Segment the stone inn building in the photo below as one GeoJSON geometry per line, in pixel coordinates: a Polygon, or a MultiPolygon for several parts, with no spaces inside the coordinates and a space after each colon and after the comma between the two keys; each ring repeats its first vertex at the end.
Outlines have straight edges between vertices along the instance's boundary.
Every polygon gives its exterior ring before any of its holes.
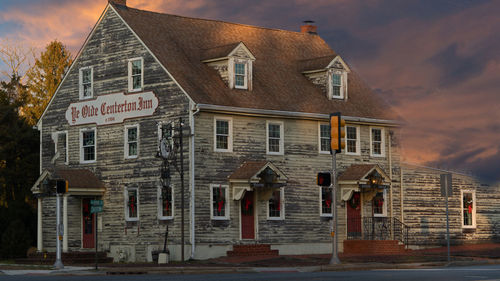
{"type": "MultiPolygon", "coordinates": [[[[183,247],[186,258],[202,259],[223,256],[235,250],[237,245],[266,245],[282,254],[331,253],[332,199],[330,188],[316,185],[316,173],[331,170],[332,162],[329,146],[329,113],[341,112],[346,122],[346,147],[337,157],[338,178],[337,201],[339,250],[344,251],[344,241],[369,241],[392,240],[415,247],[443,244],[444,201],[439,192],[439,171],[401,163],[399,138],[402,121],[325,42],[316,32],[316,26],[309,23],[296,32],[151,12],[127,7],[125,1],[110,1],[80,50],[37,125],[40,135],[40,177],[32,189],[38,200],[38,251],[54,251],[56,242],[55,198],[52,180],[62,179],[68,181],[68,190],[62,198],[62,252],[82,252],[95,250],[97,230],[99,249],[118,262],[151,261],[152,252],[163,249],[165,234],[168,230],[167,246],[172,259],[181,260],[183,247]],[[90,200],[103,200],[103,212],[96,217],[91,211],[90,200]]],[[[450,207],[452,236],[455,242],[496,240],[500,236],[498,227],[500,191],[462,175],[454,175],[450,207]]]]}

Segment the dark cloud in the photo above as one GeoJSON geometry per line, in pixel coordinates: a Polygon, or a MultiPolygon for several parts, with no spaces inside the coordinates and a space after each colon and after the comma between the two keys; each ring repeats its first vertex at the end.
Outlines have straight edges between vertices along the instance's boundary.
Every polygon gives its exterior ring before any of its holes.
{"type": "Polygon", "coordinates": [[[475,77],[481,74],[488,61],[486,58],[478,56],[474,54],[470,55],[460,55],[458,52],[458,43],[453,43],[430,58],[427,62],[433,64],[441,69],[440,82],[440,86],[448,86],[461,83],[467,80],[475,77]]]}

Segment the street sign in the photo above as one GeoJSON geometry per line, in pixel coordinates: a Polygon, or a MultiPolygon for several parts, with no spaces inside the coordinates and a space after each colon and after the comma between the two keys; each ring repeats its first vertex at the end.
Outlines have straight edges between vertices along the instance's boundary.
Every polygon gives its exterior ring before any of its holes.
{"type": "Polygon", "coordinates": [[[441,195],[444,196],[452,196],[452,175],[450,174],[441,174],[440,177],[441,195]]]}
{"type": "Polygon", "coordinates": [[[91,213],[99,213],[103,211],[103,207],[101,206],[91,206],[91,213]]]}
{"type": "Polygon", "coordinates": [[[103,200],[90,200],[91,207],[92,206],[101,206],[102,208],[103,204],[103,200]]]}

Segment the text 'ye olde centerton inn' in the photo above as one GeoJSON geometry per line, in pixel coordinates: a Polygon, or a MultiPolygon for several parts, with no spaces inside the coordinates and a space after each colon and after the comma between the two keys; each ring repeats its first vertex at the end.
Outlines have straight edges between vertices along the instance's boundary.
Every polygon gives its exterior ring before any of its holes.
{"type": "MultiPolygon", "coordinates": [[[[116,262],[151,261],[153,252],[162,250],[168,228],[167,246],[171,259],[180,260],[182,256],[201,259],[237,254],[252,247],[268,254],[310,254],[331,253],[332,198],[330,188],[316,185],[316,173],[331,170],[332,164],[329,143],[329,114],[340,111],[346,122],[346,148],[337,156],[338,180],[337,204],[339,252],[360,250],[376,252],[408,246],[412,248],[442,245],[446,237],[445,200],[440,191],[440,175],[443,171],[400,163],[400,130],[404,123],[387,104],[374,94],[358,75],[317,33],[316,26],[309,21],[297,32],[150,12],[127,7],[125,0],[109,2],[37,124],[40,133],[41,175],[32,190],[38,199],[38,250],[53,252],[56,246],[54,179],[68,181],[68,190],[62,198],[62,252],[94,251],[98,234],[98,249],[116,262]],[[92,214],[90,200],[103,200],[102,214],[92,214]]],[[[453,191],[449,199],[452,244],[500,239],[500,191],[465,175],[453,173],[453,191]]]]}

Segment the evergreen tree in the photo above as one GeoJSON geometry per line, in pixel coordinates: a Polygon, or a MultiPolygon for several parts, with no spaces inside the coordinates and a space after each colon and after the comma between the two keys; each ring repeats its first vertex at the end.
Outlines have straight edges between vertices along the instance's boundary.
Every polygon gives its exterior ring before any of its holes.
{"type": "Polygon", "coordinates": [[[9,82],[1,81],[0,86],[0,245],[0,255],[7,258],[24,256],[28,248],[35,241],[36,227],[36,219],[31,191],[31,187],[38,177],[39,147],[39,141],[38,132],[27,123],[24,117],[19,115],[20,108],[25,105],[27,97],[27,87],[20,82],[20,78],[14,74],[9,82]]]}
{"type": "Polygon", "coordinates": [[[48,104],[62,79],[65,73],[69,68],[72,62],[71,54],[61,42],[54,40],[47,45],[45,51],[41,53],[40,57],[36,59],[33,67],[28,70],[27,75],[27,84],[31,95],[29,96],[28,103],[23,109],[23,114],[31,125],[34,125],[38,120],[48,104]]]}

